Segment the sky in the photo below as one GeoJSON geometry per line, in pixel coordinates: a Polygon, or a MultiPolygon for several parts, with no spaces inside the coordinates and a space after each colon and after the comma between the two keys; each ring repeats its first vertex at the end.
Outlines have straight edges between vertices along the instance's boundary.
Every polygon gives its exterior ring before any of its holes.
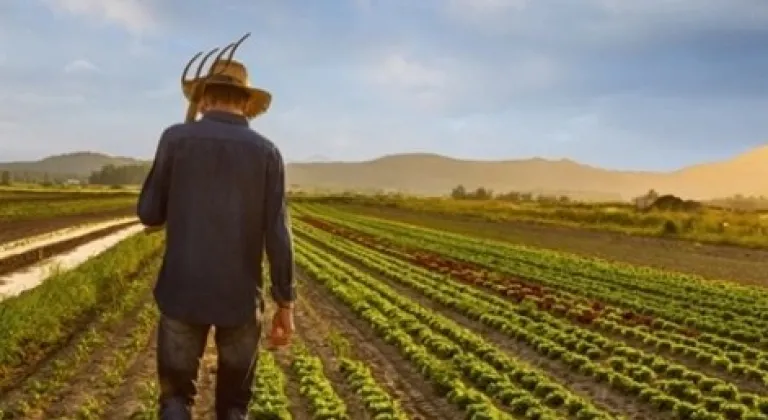
{"type": "Polygon", "coordinates": [[[726,159],[768,142],[768,1],[760,0],[199,0],[0,0],[0,161],[37,159],[53,154],[86,150],[150,159],[163,128],[183,120],[186,107],[178,81],[184,64],[198,51],[225,45],[247,32],[253,33],[236,55],[248,65],[252,84],[273,93],[270,110],[250,123],[279,146],[286,160],[363,160],[394,153],[426,152],[471,159],[565,158],[608,168],[668,170],[699,162],[726,159]]]}

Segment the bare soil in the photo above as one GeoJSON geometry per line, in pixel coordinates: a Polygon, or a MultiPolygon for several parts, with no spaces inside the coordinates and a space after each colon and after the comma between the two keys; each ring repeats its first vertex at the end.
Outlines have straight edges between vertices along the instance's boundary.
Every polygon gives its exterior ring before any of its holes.
{"type": "Polygon", "coordinates": [[[127,208],[93,213],[86,213],[61,216],[50,218],[27,220],[22,220],[0,221],[0,243],[4,243],[20,239],[31,236],[39,235],[81,224],[101,222],[123,217],[135,215],[135,207],[125,207],[127,208]]]}
{"type": "Polygon", "coordinates": [[[111,234],[134,225],[139,222],[131,221],[111,226],[82,235],[54,243],[48,244],[0,259],[0,276],[13,272],[51,257],[71,250],[79,246],[111,234]]]}
{"type": "Polygon", "coordinates": [[[768,250],[744,248],[728,245],[701,244],[692,241],[657,237],[628,235],[614,232],[581,229],[563,226],[517,221],[493,222],[452,215],[436,215],[422,212],[391,208],[344,205],[337,207],[356,213],[469,235],[567,252],[587,256],[686,273],[695,274],[711,279],[726,280],[755,285],[768,286],[768,250]]]}
{"type": "Polygon", "coordinates": [[[201,361],[197,385],[198,394],[195,400],[192,415],[194,419],[205,420],[216,420],[215,403],[215,389],[217,366],[217,356],[213,330],[210,330],[205,351],[201,361]]]}

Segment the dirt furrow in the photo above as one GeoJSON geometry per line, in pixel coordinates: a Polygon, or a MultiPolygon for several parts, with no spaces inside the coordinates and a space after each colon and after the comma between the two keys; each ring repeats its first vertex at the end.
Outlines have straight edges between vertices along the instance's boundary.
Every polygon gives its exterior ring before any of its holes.
{"type": "Polygon", "coordinates": [[[92,355],[83,355],[89,359],[84,363],[81,369],[75,372],[73,378],[63,378],[57,377],[57,370],[61,368],[60,363],[82,356],[78,354],[80,348],[79,344],[89,333],[93,329],[100,329],[102,325],[95,325],[84,328],[71,341],[71,345],[65,346],[39,365],[37,369],[24,380],[4,394],[0,394],[0,410],[7,411],[6,418],[17,418],[15,414],[9,414],[17,411],[14,407],[23,407],[25,402],[34,397],[30,396],[30,388],[40,393],[42,398],[49,399],[48,403],[43,403],[37,408],[27,413],[18,413],[27,418],[43,415],[41,410],[61,400],[70,391],[71,385],[79,380],[91,369],[93,364],[107,352],[114,342],[122,337],[129,331],[134,317],[141,309],[143,305],[139,303],[127,314],[123,320],[114,325],[104,328],[103,332],[99,337],[101,346],[107,346],[96,350],[92,355]]]}
{"type": "MultiPolygon", "coordinates": [[[[23,365],[10,368],[6,371],[0,372],[0,404],[5,396],[15,391],[24,383],[39,374],[44,375],[47,367],[61,358],[65,358],[72,351],[71,347],[81,341],[91,327],[99,328],[99,317],[102,312],[108,309],[108,306],[114,304],[114,299],[121,299],[114,290],[104,291],[104,300],[91,310],[76,319],[72,320],[69,326],[70,333],[62,338],[59,342],[50,345],[36,353],[26,355],[26,360],[23,365]]],[[[149,265],[144,265],[135,272],[128,275],[128,279],[135,280],[141,279],[146,273],[149,265]]],[[[151,261],[158,255],[152,255],[146,259],[147,262],[151,261]]]]}
{"type": "Polygon", "coordinates": [[[339,370],[338,361],[332,347],[330,332],[321,320],[311,316],[312,310],[307,302],[306,298],[299,297],[295,312],[295,317],[297,332],[303,342],[310,348],[312,353],[322,360],[326,377],[330,380],[339,396],[344,400],[351,418],[363,420],[369,420],[370,416],[366,411],[361,400],[350,387],[339,370]]]}
{"type": "Polygon", "coordinates": [[[93,213],[80,214],[63,216],[41,219],[9,221],[0,221],[0,244],[22,239],[31,236],[39,235],[82,224],[92,223],[106,221],[122,217],[131,216],[135,215],[136,209],[132,206],[126,208],[93,213]]]}
{"type": "MultiPolygon", "coordinates": [[[[129,315],[112,336],[105,340],[102,347],[92,354],[84,368],[74,377],[69,380],[67,387],[53,399],[52,403],[41,417],[24,417],[30,420],[39,420],[59,418],[70,418],[79,409],[96,397],[100,400],[110,401],[117,385],[122,384],[125,377],[122,370],[111,371],[120,364],[126,363],[133,365],[141,353],[137,354],[131,352],[121,353],[122,349],[128,348],[134,341],[134,336],[138,331],[144,337],[144,333],[141,328],[138,318],[155,304],[148,298],[143,304],[139,305],[135,314],[129,315]]],[[[146,342],[150,342],[151,338],[147,335],[146,342]]]]}
{"type": "Polygon", "coordinates": [[[34,264],[48,258],[64,253],[84,244],[109,235],[139,223],[136,221],[130,221],[101,229],[54,243],[41,246],[0,259],[0,276],[8,274],[34,264]]]}
{"type": "Polygon", "coordinates": [[[217,366],[217,354],[212,329],[208,337],[205,351],[200,363],[200,367],[197,385],[197,394],[192,412],[194,420],[215,420],[215,389],[217,366]]]}
{"type": "MultiPolygon", "coordinates": [[[[394,389],[393,395],[398,396],[405,409],[416,414],[413,419],[457,419],[464,418],[464,414],[433,391],[433,387],[408,360],[402,357],[398,349],[386,343],[361,319],[320,285],[298,272],[302,287],[300,291],[302,298],[309,302],[319,318],[349,341],[359,359],[367,362],[380,384],[394,389]]],[[[310,327],[318,329],[323,328],[310,323],[310,327]]]]}
{"type": "Polygon", "coordinates": [[[291,413],[293,420],[311,420],[312,416],[309,410],[309,403],[300,393],[300,384],[296,375],[291,367],[293,359],[291,347],[275,348],[270,348],[268,339],[271,323],[271,319],[268,314],[275,314],[275,308],[271,300],[267,299],[262,326],[262,334],[260,347],[265,348],[272,352],[277,362],[285,377],[285,393],[290,405],[289,410],[291,413]]]}
{"type": "Polygon", "coordinates": [[[127,373],[124,381],[119,387],[117,391],[116,396],[110,403],[103,417],[105,419],[129,419],[136,413],[150,411],[144,404],[154,404],[155,401],[147,401],[144,394],[145,388],[156,382],[156,357],[157,333],[155,329],[146,348],[137,358],[127,373]]]}

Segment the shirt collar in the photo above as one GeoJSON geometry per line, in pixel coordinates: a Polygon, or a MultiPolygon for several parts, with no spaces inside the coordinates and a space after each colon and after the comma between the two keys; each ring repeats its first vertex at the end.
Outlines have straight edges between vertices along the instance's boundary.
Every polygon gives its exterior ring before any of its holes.
{"type": "Polygon", "coordinates": [[[248,120],[244,116],[231,113],[224,111],[209,111],[203,114],[203,119],[208,120],[212,120],[231,124],[240,125],[248,125],[248,120]]]}

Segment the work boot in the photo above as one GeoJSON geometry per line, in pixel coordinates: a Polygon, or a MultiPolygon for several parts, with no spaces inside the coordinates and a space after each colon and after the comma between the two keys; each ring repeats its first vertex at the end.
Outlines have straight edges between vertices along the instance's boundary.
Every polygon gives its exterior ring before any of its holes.
{"type": "Polygon", "coordinates": [[[189,406],[180,399],[174,398],[161,402],[159,412],[159,420],[192,420],[191,412],[189,406]]]}

